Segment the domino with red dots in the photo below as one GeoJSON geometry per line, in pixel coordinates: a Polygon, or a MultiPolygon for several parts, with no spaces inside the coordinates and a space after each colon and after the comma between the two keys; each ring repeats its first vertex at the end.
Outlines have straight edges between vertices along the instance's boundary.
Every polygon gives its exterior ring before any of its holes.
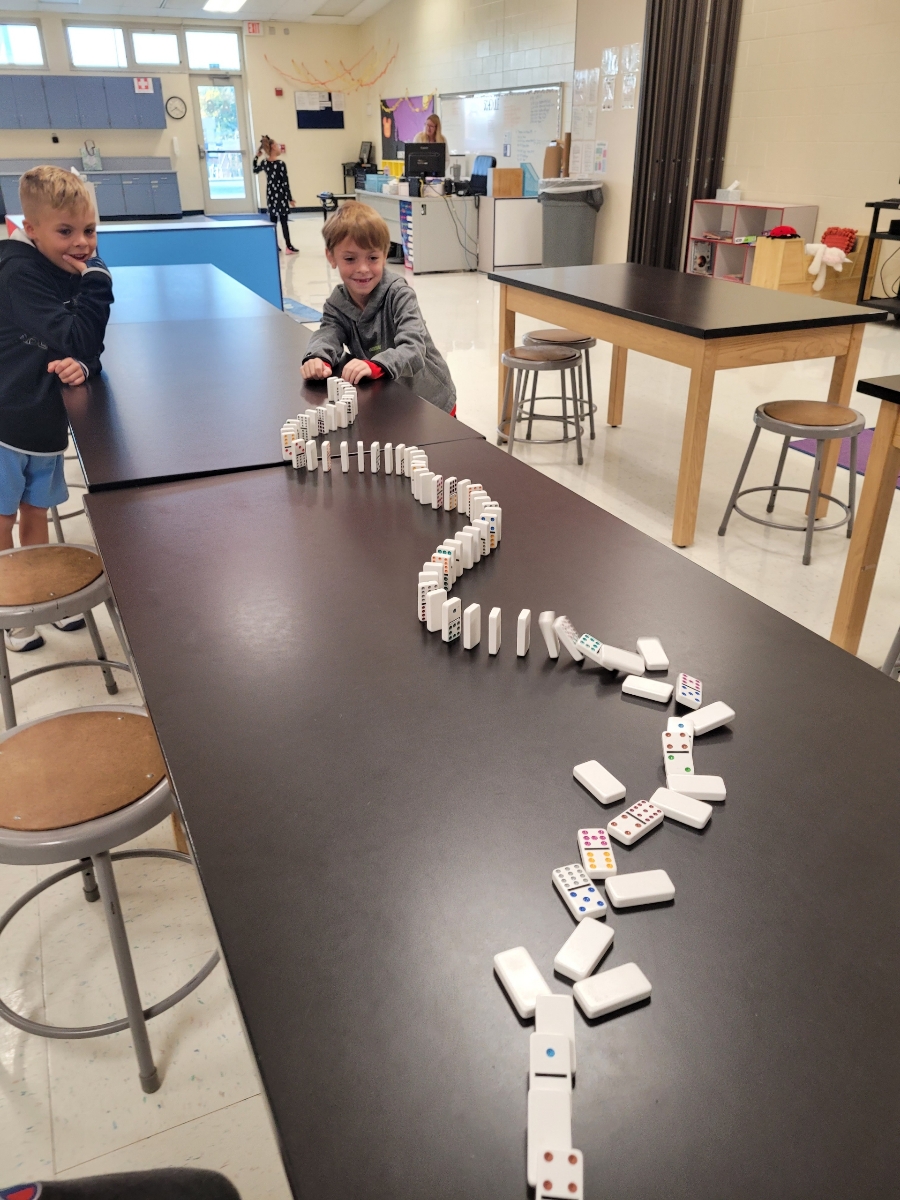
{"type": "Polygon", "coordinates": [[[702,702],[702,681],[683,672],[678,675],[675,690],[675,698],[678,703],[693,710],[700,709],[702,702]]]}
{"type": "Polygon", "coordinates": [[[633,805],[608,823],[608,834],[625,845],[631,845],[662,823],[664,816],[662,809],[645,799],[633,805]]]}
{"type": "Polygon", "coordinates": [[[617,867],[607,830],[603,828],[586,828],[578,830],[578,844],[582,862],[586,874],[593,879],[604,879],[616,874],[617,867]]]}
{"type": "Polygon", "coordinates": [[[573,1148],[549,1148],[538,1150],[538,1180],[536,1194],[537,1200],[583,1200],[583,1156],[581,1151],[573,1148]]]}

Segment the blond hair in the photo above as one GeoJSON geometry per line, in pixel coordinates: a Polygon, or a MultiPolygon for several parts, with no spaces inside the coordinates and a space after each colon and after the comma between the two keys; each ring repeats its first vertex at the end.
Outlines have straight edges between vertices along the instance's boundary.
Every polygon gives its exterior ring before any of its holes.
{"type": "Polygon", "coordinates": [[[19,195],[23,214],[29,218],[41,208],[46,207],[56,210],[73,212],[86,208],[93,213],[93,202],[89,190],[78,176],[71,172],[57,166],[43,165],[27,170],[19,179],[19,195]]]}
{"type": "Polygon", "coordinates": [[[337,210],[324,225],[322,233],[328,251],[333,253],[338,245],[345,240],[351,239],[363,249],[380,251],[387,254],[390,247],[390,233],[387,223],[372,207],[356,201],[349,201],[337,210]]]}

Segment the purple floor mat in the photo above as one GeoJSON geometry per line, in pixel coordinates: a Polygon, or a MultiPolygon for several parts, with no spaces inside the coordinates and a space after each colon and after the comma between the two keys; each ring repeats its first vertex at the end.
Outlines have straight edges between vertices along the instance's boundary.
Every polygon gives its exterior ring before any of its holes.
{"type": "MultiPolygon", "coordinates": [[[[865,475],[874,429],[866,429],[859,434],[857,454],[857,473],[865,475]]],[[[816,450],[816,443],[814,439],[801,439],[792,442],[790,448],[811,456],[815,456],[816,450]]],[[[850,466],[850,439],[842,439],[838,461],[838,465],[848,470],[850,466]]],[[[898,477],[897,487],[900,487],[900,477],[898,477]]]]}

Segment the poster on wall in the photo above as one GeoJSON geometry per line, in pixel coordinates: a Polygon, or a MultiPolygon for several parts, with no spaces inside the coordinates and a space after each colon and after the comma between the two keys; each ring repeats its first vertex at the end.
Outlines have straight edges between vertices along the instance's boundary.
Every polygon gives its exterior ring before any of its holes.
{"type": "Polygon", "coordinates": [[[435,112],[435,99],[432,95],[381,99],[382,137],[382,158],[395,160],[403,157],[403,143],[415,141],[417,134],[424,132],[426,119],[435,112]]]}
{"type": "Polygon", "coordinates": [[[342,93],[333,93],[325,91],[296,91],[294,95],[298,129],[327,128],[344,129],[344,97],[342,93]]]}

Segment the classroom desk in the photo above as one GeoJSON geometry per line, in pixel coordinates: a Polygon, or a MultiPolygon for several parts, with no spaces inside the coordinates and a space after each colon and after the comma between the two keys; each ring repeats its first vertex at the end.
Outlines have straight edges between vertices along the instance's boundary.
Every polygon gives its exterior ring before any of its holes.
{"type": "Polygon", "coordinates": [[[164,321],[189,321],[270,316],[281,311],[215,265],[204,264],[116,267],[112,269],[115,300],[110,311],[110,325],[164,321]]]}
{"type": "MultiPolygon", "coordinates": [[[[171,479],[261,468],[282,462],[279,430],[286,418],[326,400],[325,382],[303,382],[299,371],[311,332],[234,281],[208,275],[211,267],[131,267],[144,274],[145,284],[131,276],[125,288],[124,313],[132,319],[108,325],[102,375],[79,388],[66,388],[65,401],[76,447],[89,491],[171,479]],[[182,309],[176,299],[172,319],[162,320],[172,271],[197,272],[182,309]]],[[[355,455],[357,441],[407,441],[423,446],[442,440],[479,439],[483,436],[415,395],[404,383],[382,380],[359,386],[359,415],[352,427],[328,435],[335,452],[346,439],[355,455]]]]}
{"type": "MultiPolygon", "coordinates": [[[[501,284],[499,355],[514,345],[516,312],[613,343],[607,420],[612,427],[622,424],[627,350],[634,350],[691,368],[691,373],[671,540],[678,546],[690,545],[694,536],[711,400],[716,370],[821,357],[835,357],[828,402],[848,405],[865,322],[887,316],[861,308],[636,264],[615,264],[496,272],[488,276],[501,284]]],[[[828,443],[823,461],[822,489],[831,490],[840,442],[828,443]]],[[[499,422],[502,427],[510,415],[502,411],[506,370],[499,362],[499,422]]],[[[828,501],[822,501],[819,515],[824,516],[828,501]]]]}
{"type": "Polygon", "coordinates": [[[887,524],[891,511],[900,472],[900,375],[859,381],[858,392],[880,398],[881,404],[871,446],[830,639],[855,655],[858,650],[887,524]]]}
{"type": "Polygon", "coordinates": [[[573,1136],[587,1158],[585,1195],[606,1200],[757,1200],[761,1197],[878,1200],[894,1193],[900,1162],[896,1130],[900,1068],[900,898],[896,889],[899,689],[872,668],[483,441],[435,445],[429,459],[441,472],[480,480],[504,506],[502,546],[456,585],[463,604],[482,604],[483,643],[472,653],[426,633],[413,614],[418,565],[463,519],[415,504],[402,478],[270,470],[90,495],[86,504],[141,675],[272,1112],[295,1196],[332,1200],[526,1200],[524,1149],[529,1025],[519,1021],[492,972],[493,953],[524,943],[556,992],[569,992],[551,962],[574,925],[551,884],[551,868],[576,860],[576,830],[610,818],[572,779],[572,765],[595,756],[627,784],[631,803],[663,783],[659,735],[672,708],[626,697],[610,674],[547,656],[535,620],[549,606],[612,643],[631,648],[639,634],[660,634],[676,671],[699,674],[708,700],[723,698],[737,710],[735,725],[697,740],[695,763],[726,778],[730,796],[703,833],[667,821],[631,849],[615,846],[620,872],[665,867],[677,886],[675,904],[610,915],[617,937],[604,966],[638,962],[655,988],[650,1003],[590,1024],[578,1016],[573,1136]],[[525,605],[533,612],[531,654],[515,658],[515,618],[525,605]],[[486,616],[500,604],[506,633],[499,656],[487,656],[486,616]]]}

